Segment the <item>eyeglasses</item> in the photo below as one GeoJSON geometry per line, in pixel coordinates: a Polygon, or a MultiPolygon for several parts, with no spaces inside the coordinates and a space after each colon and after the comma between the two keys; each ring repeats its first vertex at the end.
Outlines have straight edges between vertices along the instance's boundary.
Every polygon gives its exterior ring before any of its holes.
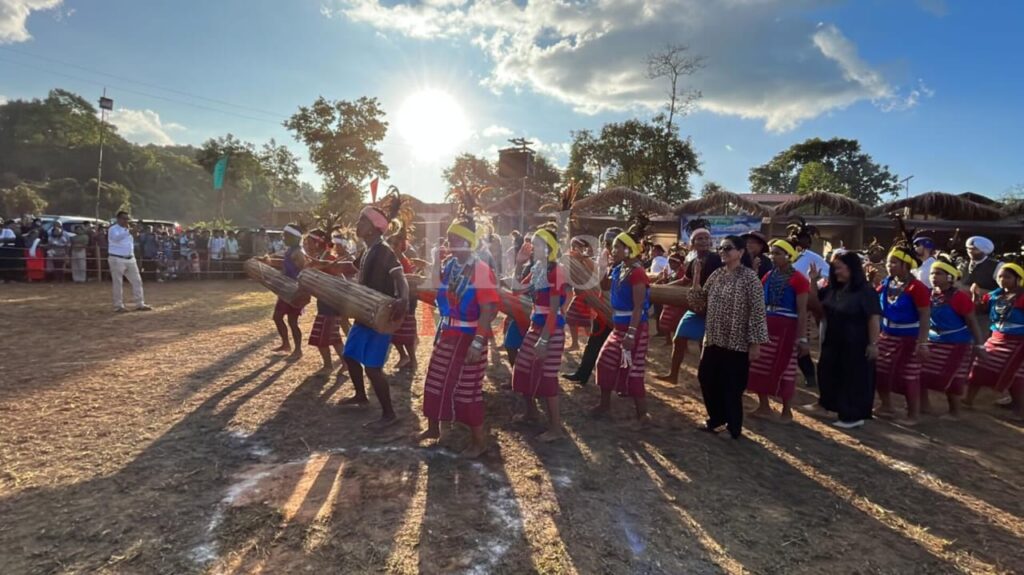
{"type": "Polygon", "coordinates": [[[727,253],[729,252],[738,249],[734,246],[730,245],[721,245],[716,248],[717,252],[722,253],[727,253]]]}

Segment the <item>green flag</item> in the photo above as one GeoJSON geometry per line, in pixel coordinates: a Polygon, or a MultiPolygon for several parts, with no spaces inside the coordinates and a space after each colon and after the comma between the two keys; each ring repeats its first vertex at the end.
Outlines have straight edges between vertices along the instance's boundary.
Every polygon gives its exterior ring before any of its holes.
{"type": "Polygon", "coordinates": [[[214,168],[213,175],[213,186],[215,190],[220,190],[223,186],[227,168],[228,161],[228,157],[225,155],[218,160],[214,168]]]}

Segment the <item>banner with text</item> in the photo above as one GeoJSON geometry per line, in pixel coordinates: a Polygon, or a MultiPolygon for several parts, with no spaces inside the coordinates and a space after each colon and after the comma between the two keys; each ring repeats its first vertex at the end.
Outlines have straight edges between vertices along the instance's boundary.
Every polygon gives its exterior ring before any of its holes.
{"type": "Polygon", "coordinates": [[[686,224],[693,219],[702,218],[709,222],[713,243],[729,235],[735,235],[739,236],[754,231],[760,231],[762,226],[762,217],[758,216],[726,215],[682,215],[680,219],[680,240],[689,244],[690,239],[686,224]]]}

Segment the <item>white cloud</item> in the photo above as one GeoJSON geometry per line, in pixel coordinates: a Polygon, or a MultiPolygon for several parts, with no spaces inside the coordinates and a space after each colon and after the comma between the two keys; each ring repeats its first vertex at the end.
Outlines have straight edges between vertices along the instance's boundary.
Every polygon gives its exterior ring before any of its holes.
{"type": "Polygon", "coordinates": [[[727,144],[724,146],[726,150],[730,152],[734,151],[734,149],[731,145],[727,144]]]}
{"type": "Polygon", "coordinates": [[[491,125],[482,131],[482,136],[486,138],[499,138],[512,136],[514,132],[507,127],[495,125],[491,125]]]}
{"type": "Polygon", "coordinates": [[[29,16],[33,11],[51,10],[60,6],[63,0],[0,0],[0,44],[22,42],[29,40],[31,36],[26,27],[26,23],[29,16]]]}
{"type": "Polygon", "coordinates": [[[761,120],[769,131],[790,131],[802,122],[865,100],[884,108],[906,99],[877,69],[858,55],[857,46],[834,25],[817,25],[801,16],[831,4],[833,0],[646,0],[532,0],[524,4],[517,0],[422,0],[409,3],[373,0],[335,0],[327,13],[416,39],[468,39],[488,56],[493,67],[483,83],[496,92],[525,89],[563,101],[582,113],[661,108],[666,85],[646,78],[645,56],[668,43],[689,43],[692,53],[706,57],[706,68],[690,79],[689,85],[704,92],[696,107],[715,113],[761,120]]]}
{"type": "Polygon", "coordinates": [[[4,105],[5,104],[9,101],[7,97],[4,95],[0,94],[0,105],[4,105]]]}
{"type": "Polygon", "coordinates": [[[135,110],[120,108],[108,116],[108,121],[117,127],[119,133],[126,139],[140,144],[173,145],[174,141],[167,132],[186,130],[184,126],[174,123],[165,123],[161,121],[159,114],[151,110],[135,110]]]}

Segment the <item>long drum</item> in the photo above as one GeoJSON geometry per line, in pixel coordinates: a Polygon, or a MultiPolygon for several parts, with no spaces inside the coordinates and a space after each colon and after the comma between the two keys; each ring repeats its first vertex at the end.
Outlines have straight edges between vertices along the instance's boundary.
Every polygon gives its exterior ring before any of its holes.
{"type": "Polygon", "coordinates": [[[651,285],[649,295],[651,304],[669,305],[679,307],[686,307],[688,302],[688,295],[691,288],[675,285],[651,285]]]}
{"type": "Polygon", "coordinates": [[[422,302],[428,305],[436,307],[437,288],[426,287],[426,277],[416,274],[406,274],[405,276],[408,283],[411,295],[417,298],[422,302]]]}
{"type": "Polygon", "coordinates": [[[593,261],[584,256],[570,256],[569,261],[569,269],[570,283],[588,306],[597,313],[599,319],[606,325],[612,325],[612,311],[608,302],[602,297],[600,287],[600,279],[593,261]]]}
{"type": "Polygon", "coordinates": [[[343,316],[352,318],[380,333],[389,334],[393,333],[400,327],[403,317],[396,322],[391,322],[391,306],[396,300],[371,288],[341,277],[336,277],[314,269],[305,269],[299,275],[299,285],[336,310],[343,316]]]}
{"type": "Polygon", "coordinates": [[[287,277],[280,271],[257,259],[253,258],[246,261],[243,266],[248,277],[260,283],[271,291],[284,301],[295,307],[302,307],[309,303],[310,299],[309,293],[301,287],[297,280],[287,277]]]}

